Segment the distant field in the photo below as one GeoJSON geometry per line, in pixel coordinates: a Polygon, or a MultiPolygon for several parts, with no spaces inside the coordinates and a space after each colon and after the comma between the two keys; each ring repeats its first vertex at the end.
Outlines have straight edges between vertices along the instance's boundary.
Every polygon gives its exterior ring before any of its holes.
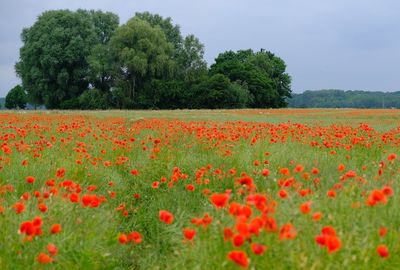
{"type": "Polygon", "coordinates": [[[80,111],[0,111],[0,269],[292,269],[397,269],[400,264],[400,239],[399,184],[400,110],[312,109],[282,109],[276,110],[80,111]]]}
{"type": "MultiPolygon", "coordinates": [[[[235,120],[277,123],[289,121],[310,124],[316,124],[328,125],[333,123],[348,124],[354,125],[366,121],[374,125],[378,128],[395,128],[399,122],[400,118],[400,109],[313,109],[252,109],[230,110],[159,110],[127,111],[121,110],[101,111],[38,111],[39,114],[76,115],[103,117],[123,117],[129,120],[135,119],[154,118],[179,119],[184,120],[203,120],[226,121],[235,121],[235,120]]],[[[19,111],[23,114],[27,113],[32,115],[33,111],[19,111]]]]}

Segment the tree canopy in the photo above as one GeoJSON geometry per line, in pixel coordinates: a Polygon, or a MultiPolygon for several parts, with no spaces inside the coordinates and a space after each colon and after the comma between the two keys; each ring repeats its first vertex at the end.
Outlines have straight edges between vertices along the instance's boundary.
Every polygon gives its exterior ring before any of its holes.
{"type": "Polygon", "coordinates": [[[174,24],[171,18],[145,12],[136,14],[124,24],[120,25],[118,16],[110,12],[78,10],[58,10],[44,12],[31,27],[24,29],[21,36],[23,43],[20,53],[20,59],[16,66],[16,72],[22,80],[22,84],[27,93],[29,103],[39,105],[43,104],[50,109],[71,109],[75,108],[88,109],[98,109],[117,108],[124,109],[143,108],[201,108],[284,107],[291,92],[290,88],[291,78],[287,73],[284,61],[270,52],[263,50],[256,52],[251,50],[229,51],[219,54],[209,69],[204,58],[204,46],[197,37],[192,34],[183,37],[179,25],[174,24]]]}
{"type": "Polygon", "coordinates": [[[31,102],[37,104],[44,104],[51,109],[72,106],[79,95],[89,88],[89,69],[88,58],[94,45],[108,40],[113,28],[119,26],[113,13],[89,12],[82,10],[75,12],[67,10],[57,10],[55,11],[47,11],[40,15],[32,27],[24,29],[22,33],[23,46],[20,50],[20,60],[16,65],[17,74],[21,77],[23,85],[28,93],[31,102]]]}
{"type": "Polygon", "coordinates": [[[116,91],[122,91],[124,99],[117,101],[118,105],[123,105],[123,107],[132,108],[138,103],[141,95],[147,96],[142,92],[144,84],[150,80],[160,78],[168,78],[173,72],[174,64],[172,60],[172,55],[173,51],[172,44],[168,42],[160,28],[153,27],[147,22],[137,18],[133,18],[119,28],[110,41],[110,53],[113,59],[113,68],[112,72],[116,79],[116,91]]]}
{"type": "Polygon", "coordinates": [[[5,99],[5,107],[8,109],[22,109],[26,108],[27,102],[27,97],[25,92],[21,86],[17,85],[8,92],[5,99]]]}
{"type": "Polygon", "coordinates": [[[258,108],[268,107],[275,108],[286,106],[286,98],[290,97],[291,92],[290,87],[291,79],[289,75],[285,72],[286,66],[282,59],[276,57],[273,53],[263,50],[255,53],[251,49],[247,50],[240,50],[236,52],[228,51],[219,55],[215,60],[215,64],[211,65],[210,74],[223,74],[228,77],[231,81],[236,82],[243,87],[247,88],[250,94],[248,106],[258,108]]]}
{"type": "Polygon", "coordinates": [[[333,89],[327,89],[325,90],[318,90],[312,91],[308,90],[300,94],[293,94],[291,99],[288,100],[289,103],[289,107],[302,108],[400,108],[400,91],[394,92],[384,92],[354,91],[348,90],[348,91],[333,89]]]}

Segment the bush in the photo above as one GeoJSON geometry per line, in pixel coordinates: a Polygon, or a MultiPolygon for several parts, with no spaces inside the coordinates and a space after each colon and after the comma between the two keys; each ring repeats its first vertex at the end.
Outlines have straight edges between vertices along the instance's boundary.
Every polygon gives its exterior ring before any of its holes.
{"type": "Polygon", "coordinates": [[[110,105],[107,98],[107,95],[97,89],[91,89],[82,93],[79,97],[79,106],[81,109],[88,110],[92,110],[99,109],[104,110],[110,107],[110,105]]]}
{"type": "Polygon", "coordinates": [[[194,105],[193,108],[208,108],[212,109],[233,108],[241,108],[245,107],[249,99],[249,93],[246,89],[235,83],[231,83],[229,79],[225,75],[217,74],[210,77],[196,86],[194,86],[193,97],[192,101],[194,105]]]}
{"type": "Polygon", "coordinates": [[[79,109],[79,100],[76,98],[70,98],[72,99],[65,100],[60,103],[60,109],[66,110],[75,109],[79,109]]]}

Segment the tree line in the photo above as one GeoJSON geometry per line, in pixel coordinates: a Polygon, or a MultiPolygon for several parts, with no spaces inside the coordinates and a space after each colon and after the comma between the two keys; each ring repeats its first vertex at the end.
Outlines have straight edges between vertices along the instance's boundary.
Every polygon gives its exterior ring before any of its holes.
{"type": "Polygon", "coordinates": [[[308,90],[300,94],[292,94],[292,98],[288,100],[289,107],[300,108],[400,108],[400,91],[394,92],[383,92],[355,91],[347,90],[349,91],[330,89],[326,90],[322,90],[312,91],[308,90]]]}
{"type": "Polygon", "coordinates": [[[286,66],[284,61],[270,52],[263,49],[256,51],[251,50],[227,51],[218,55],[210,68],[204,59],[204,46],[195,35],[182,36],[179,25],[173,24],[172,19],[147,12],[137,13],[124,24],[120,26],[118,17],[115,13],[89,10],[53,10],[42,13],[31,27],[23,29],[21,36],[23,44],[20,50],[20,58],[15,67],[17,75],[21,78],[22,86],[13,88],[7,96],[11,108],[23,108],[26,101],[35,106],[44,105],[49,109],[108,109],[112,108],[125,109],[230,108],[272,108],[285,107],[291,94],[291,78],[286,72],[286,66]]]}

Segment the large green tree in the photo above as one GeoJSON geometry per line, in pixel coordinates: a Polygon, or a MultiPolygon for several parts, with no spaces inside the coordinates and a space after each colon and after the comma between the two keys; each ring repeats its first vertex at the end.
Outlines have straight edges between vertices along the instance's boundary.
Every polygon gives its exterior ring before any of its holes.
{"type": "Polygon", "coordinates": [[[179,25],[175,25],[172,23],[172,19],[170,17],[164,18],[158,14],[154,14],[147,12],[142,12],[144,13],[137,12],[134,17],[147,22],[148,23],[153,27],[159,27],[165,35],[166,38],[168,42],[172,44],[175,50],[178,50],[182,45],[183,39],[181,34],[180,27],[179,25]]]}
{"type": "Polygon", "coordinates": [[[114,83],[113,78],[111,75],[111,71],[113,63],[110,57],[110,49],[108,43],[113,35],[117,29],[119,25],[119,20],[118,16],[110,12],[104,13],[100,11],[90,11],[89,15],[90,14],[95,27],[95,29],[98,39],[98,44],[92,48],[91,53],[88,57],[89,68],[90,74],[90,82],[92,86],[100,90],[103,95],[108,95],[110,90],[114,83]]]}
{"type": "Polygon", "coordinates": [[[144,85],[153,79],[165,79],[171,76],[174,70],[174,62],[172,58],[173,50],[173,45],[169,43],[160,28],[151,26],[148,22],[137,18],[133,18],[119,28],[111,39],[109,45],[109,49],[113,64],[112,73],[116,80],[116,84],[113,91],[117,107],[123,108],[142,107],[147,107],[145,103],[147,94],[144,90],[144,85]]]}
{"type": "Polygon", "coordinates": [[[180,79],[188,79],[190,80],[202,73],[206,72],[207,66],[204,57],[204,45],[200,42],[198,38],[191,34],[185,37],[182,36],[179,25],[174,25],[170,17],[164,18],[157,14],[152,14],[148,12],[141,13],[136,13],[134,18],[138,18],[147,22],[154,27],[158,27],[162,30],[166,37],[168,42],[172,44],[174,49],[173,58],[175,61],[177,71],[174,76],[180,79]]]}
{"type": "Polygon", "coordinates": [[[25,92],[21,86],[17,85],[8,92],[5,99],[5,107],[9,109],[25,109],[26,107],[27,101],[27,97],[25,92]]]}
{"type": "Polygon", "coordinates": [[[189,35],[184,38],[182,46],[179,51],[178,56],[178,63],[182,74],[185,81],[191,82],[196,80],[199,76],[203,76],[207,71],[207,65],[204,59],[204,45],[200,42],[198,38],[193,35],[189,35]]]}
{"type": "Polygon", "coordinates": [[[210,68],[210,75],[223,74],[228,77],[231,81],[239,84],[243,87],[249,90],[250,96],[248,106],[251,107],[262,108],[269,107],[275,108],[287,106],[286,99],[290,96],[291,92],[290,88],[291,78],[285,71],[286,67],[284,62],[273,54],[265,50],[261,50],[255,53],[251,50],[240,50],[236,52],[228,51],[221,54],[216,58],[215,63],[210,68]]]}
{"type": "Polygon", "coordinates": [[[259,50],[261,51],[255,53],[251,58],[250,56],[249,62],[256,67],[263,73],[268,75],[272,82],[272,87],[276,92],[277,96],[272,107],[287,107],[287,99],[291,97],[291,78],[287,72],[286,74],[286,65],[284,61],[280,58],[276,56],[272,53],[263,49],[259,50]]]}
{"type": "Polygon", "coordinates": [[[90,83],[90,73],[88,59],[93,47],[98,44],[107,42],[114,28],[119,24],[115,22],[116,14],[79,10],[75,12],[67,10],[57,10],[55,11],[47,11],[40,15],[34,25],[23,30],[22,35],[23,46],[20,50],[20,59],[16,66],[16,72],[21,77],[23,85],[28,94],[30,102],[37,104],[45,104],[47,108],[66,108],[79,106],[78,98],[88,87],[90,83]]]}
{"type": "Polygon", "coordinates": [[[166,80],[158,80],[147,82],[147,92],[153,94],[146,99],[150,107],[157,108],[187,108],[191,106],[191,101],[192,93],[196,85],[207,79],[207,65],[204,59],[204,45],[200,42],[198,38],[191,34],[185,37],[182,36],[179,25],[174,24],[170,17],[164,18],[157,14],[152,14],[148,12],[136,13],[134,17],[148,22],[151,26],[160,28],[164,34],[168,42],[173,45],[173,50],[172,57],[174,74],[166,80]]]}

